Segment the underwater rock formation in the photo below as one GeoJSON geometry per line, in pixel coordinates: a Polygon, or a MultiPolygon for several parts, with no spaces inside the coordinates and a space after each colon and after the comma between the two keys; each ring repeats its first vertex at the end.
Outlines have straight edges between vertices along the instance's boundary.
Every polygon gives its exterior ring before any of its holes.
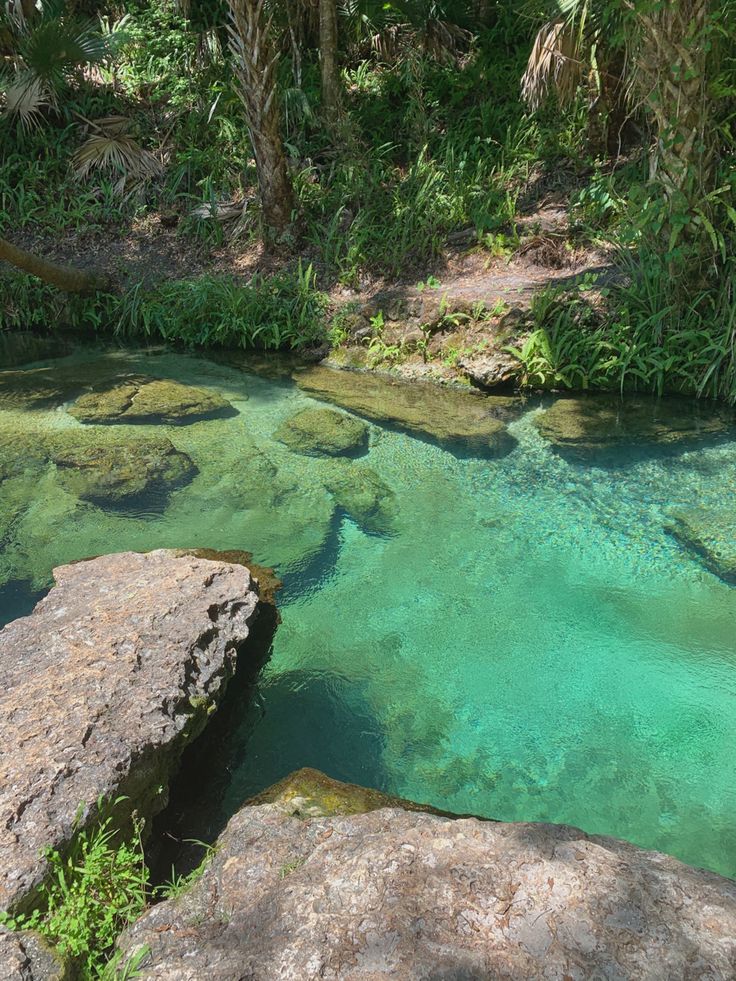
{"type": "Polygon", "coordinates": [[[515,447],[516,441],[508,432],[505,422],[516,417],[523,410],[523,399],[509,397],[486,397],[425,383],[405,383],[374,374],[316,366],[294,373],[294,378],[300,389],[317,398],[332,402],[369,419],[388,424],[447,446],[458,445],[464,449],[485,456],[504,456],[515,447]]]}
{"type": "Polygon", "coordinates": [[[56,585],[29,616],[10,623],[0,633],[0,909],[15,908],[27,901],[46,875],[45,846],[62,849],[72,841],[81,805],[81,827],[96,818],[96,801],[126,795],[129,807],[146,819],[166,805],[168,782],[186,742],[198,735],[221,698],[258,607],[258,586],[246,567],[161,551],[147,553],[121,553],[57,568],[56,585]]]}
{"type": "Polygon", "coordinates": [[[736,883],[609,837],[590,836],[572,827],[534,823],[497,823],[409,811],[402,802],[301,771],[253,806],[246,806],[231,819],[202,876],[188,891],[149,910],[121,939],[118,946],[128,955],[149,947],[140,976],[151,981],[237,981],[242,978],[349,981],[353,979],[508,978],[732,978],[736,970],[736,883]]]}
{"type": "Polygon", "coordinates": [[[142,378],[131,378],[111,387],[81,395],[67,411],[82,423],[109,424],[137,424],[144,423],[183,424],[227,413],[233,409],[230,403],[219,394],[170,380],[142,378]]]}
{"type": "Polygon", "coordinates": [[[736,436],[736,427],[733,412],[722,406],[698,402],[693,399],[667,398],[663,399],[628,397],[624,400],[611,396],[595,395],[583,398],[560,398],[534,420],[540,433],[563,456],[584,462],[605,461],[607,454],[624,448],[678,451],[723,438],[736,436]]]}
{"type": "Polygon", "coordinates": [[[106,433],[103,439],[96,433],[81,432],[77,429],[67,429],[46,439],[50,459],[56,464],[58,477],[63,487],[78,498],[103,506],[117,506],[154,492],[166,492],[191,480],[198,471],[188,456],[175,448],[167,438],[158,436],[130,439],[109,439],[106,433]]]}
{"type": "Polygon", "coordinates": [[[699,557],[707,568],[726,583],[736,585],[736,515],[733,506],[725,508],[693,508],[673,512],[667,530],[684,546],[699,557]]]}
{"type": "Polygon", "coordinates": [[[312,456],[332,456],[355,455],[367,449],[369,432],[365,423],[343,413],[327,408],[308,408],[299,412],[284,422],[275,433],[275,438],[282,442],[294,452],[312,456]]]}
{"type": "Polygon", "coordinates": [[[347,462],[337,462],[327,471],[325,479],[326,485],[338,507],[344,511],[366,532],[380,534],[388,534],[392,533],[396,507],[396,499],[393,491],[372,468],[347,462]]]}

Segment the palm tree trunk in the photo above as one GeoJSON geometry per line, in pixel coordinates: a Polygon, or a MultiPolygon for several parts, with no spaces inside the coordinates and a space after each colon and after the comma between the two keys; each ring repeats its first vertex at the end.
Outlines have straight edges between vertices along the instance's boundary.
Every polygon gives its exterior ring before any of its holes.
{"type": "Polygon", "coordinates": [[[663,185],[668,196],[673,197],[679,192],[688,198],[699,190],[710,187],[714,173],[715,161],[710,104],[707,89],[707,30],[711,0],[674,0],[666,3],[655,5],[651,13],[637,13],[642,50],[637,66],[648,105],[654,116],[657,128],[657,143],[651,158],[651,176],[663,185]]]}
{"type": "Polygon", "coordinates": [[[0,238],[0,259],[5,261],[24,271],[33,275],[65,292],[78,293],[90,293],[108,288],[109,284],[107,277],[98,273],[58,264],[42,258],[16,246],[4,239],[0,238]]]}
{"type": "Polygon", "coordinates": [[[341,108],[341,97],[337,58],[338,46],[338,35],[337,4],[336,0],[320,0],[319,5],[320,27],[320,50],[322,103],[328,125],[334,126],[339,119],[341,108]]]}
{"type": "Polygon", "coordinates": [[[234,58],[235,70],[239,83],[239,95],[243,104],[253,147],[266,236],[269,239],[281,237],[291,223],[294,201],[293,191],[288,174],[280,124],[276,71],[278,54],[274,49],[270,35],[271,20],[264,12],[264,0],[228,0],[232,23],[230,27],[230,48],[234,58]]]}

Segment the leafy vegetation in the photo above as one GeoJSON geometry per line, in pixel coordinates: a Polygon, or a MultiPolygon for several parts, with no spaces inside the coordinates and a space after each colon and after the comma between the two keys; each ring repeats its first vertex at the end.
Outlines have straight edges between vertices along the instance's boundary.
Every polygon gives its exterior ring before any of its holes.
{"type": "MultiPolygon", "coordinates": [[[[34,248],[66,243],[85,258],[107,241],[156,235],[165,226],[181,255],[196,258],[180,279],[156,280],[155,270],[115,269],[115,283],[92,297],[64,298],[18,274],[3,280],[0,329],[64,322],[195,345],[310,346],[326,337],[324,291],[337,284],[359,289],[379,277],[426,282],[456,236],[492,264],[526,248],[519,219],[553,190],[568,200],[571,221],[561,251],[605,246],[620,271],[594,301],[577,291],[537,299],[529,338],[518,347],[528,385],[686,390],[736,400],[732,359],[733,254],[736,220],[733,120],[736,2],[706,0],[529,0],[522,6],[502,0],[359,0],[288,4],[270,0],[134,0],[123,7],[114,0],[18,0],[1,8],[0,41],[5,66],[0,81],[0,232],[34,248]],[[235,278],[213,254],[256,253],[262,240],[277,254],[276,271],[235,278]]],[[[373,359],[392,361],[397,354],[375,334],[373,359]]]]}
{"type": "Polygon", "coordinates": [[[135,822],[131,838],[121,841],[109,815],[89,830],[81,830],[75,836],[71,850],[65,855],[50,847],[46,854],[49,870],[47,881],[41,887],[38,905],[30,914],[0,915],[0,923],[11,929],[34,929],[48,939],[62,955],[75,963],[83,979],[116,979],[133,974],[117,971],[115,963],[110,964],[113,945],[120,932],[143,912],[148,900],[148,872],[144,860],[140,825],[135,822]]]}

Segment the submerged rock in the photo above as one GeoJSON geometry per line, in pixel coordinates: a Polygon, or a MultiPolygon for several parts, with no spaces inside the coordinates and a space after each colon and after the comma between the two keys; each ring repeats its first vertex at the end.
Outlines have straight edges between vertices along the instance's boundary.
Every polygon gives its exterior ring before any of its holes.
{"type": "Polygon", "coordinates": [[[341,785],[324,777],[300,790],[299,775],[266,799],[274,802],[245,807],[231,819],[202,877],[186,892],[151,909],[120,939],[119,946],[127,955],[148,947],[140,977],[158,981],[238,981],[242,978],[348,981],[352,979],[511,978],[732,978],[736,970],[736,883],[714,874],[690,868],[669,857],[565,826],[486,822],[411,811],[399,801],[341,785]]]}
{"type": "Polygon", "coordinates": [[[312,396],[332,402],[367,418],[392,425],[411,433],[447,445],[457,444],[466,450],[486,456],[503,456],[514,448],[516,441],[508,432],[505,422],[519,414],[523,405],[522,399],[507,397],[485,397],[422,382],[408,383],[369,373],[337,370],[318,366],[293,374],[297,385],[312,396]]]}
{"type": "Polygon", "coordinates": [[[389,534],[393,529],[396,507],[396,499],[393,491],[372,468],[346,462],[335,463],[328,471],[325,478],[326,485],[338,507],[345,511],[363,530],[370,533],[389,534]]]}
{"type": "Polygon", "coordinates": [[[157,494],[165,496],[170,490],[187,482],[198,472],[188,455],[180,453],[166,437],[148,437],[132,439],[117,439],[72,429],[62,431],[47,438],[49,457],[56,465],[60,482],[73,495],[101,506],[118,506],[130,503],[147,495],[157,494]]]}
{"type": "Polygon", "coordinates": [[[106,389],[87,393],[79,397],[69,409],[70,414],[81,422],[101,424],[132,423],[152,423],[181,424],[231,412],[232,405],[219,394],[165,379],[133,378],[106,389]]]}
{"type": "Polygon", "coordinates": [[[198,734],[221,697],[246,639],[259,602],[257,585],[245,567],[157,551],[146,554],[121,553],[55,569],[56,585],[29,617],[14,621],[0,632],[0,909],[16,908],[29,898],[46,874],[45,846],[63,850],[72,841],[79,812],[82,827],[94,820],[98,798],[129,797],[128,805],[146,819],[166,805],[168,782],[186,742],[198,734]]]}
{"type": "Polygon", "coordinates": [[[699,557],[707,568],[726,583],[736,585],[736,513],[733,506],[725,508],[694,508],[673,512],[667,530],[684,546],[699,557]]]}
{"type": "Polygon", "coordinates": [[[736,435],[733,413],[722,407],[692,399],[590,396],[583,398],[560,398],[534,420],[538,430],[562,455],[581,461],[601,459],[621,448],[650,447],[675,451],[724,437],[736,435]]]}
{"type": "Polygon", "coordinates": [[[308,408],[299,412],[283,423],[275,433],[275,438],[287,445],[292,451],[312,456],[330,456],[353,455],[366,450],[368,442],[368,427],[361,421],[345,414],[328,408],[308,408]]]}

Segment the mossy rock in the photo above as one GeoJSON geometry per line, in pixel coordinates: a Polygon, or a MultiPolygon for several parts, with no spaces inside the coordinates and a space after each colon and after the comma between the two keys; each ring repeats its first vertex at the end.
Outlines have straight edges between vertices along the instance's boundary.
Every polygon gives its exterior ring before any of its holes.
{"type": "Polygon", "coordinates": [[[365,532],[378,534],[389,534],[393,531],[396,509],[396,499],[393,491],[372,468],[347,462],[336,462],[330,468],[325,477],[325,483],[337,506],[347,513],[365,532]]]}
{"type": "Polygon", "coordinates": [[[515,397],[484,396],[424,382],[403,382],[376,374],[316,366],[293,374],[298,387],[313,396],[336,404],[366,418],[389,425],[464,453],[487,457],[502,457],[515,448],[517,442],[508,431],[506,422],[518,416],[524,409],[524,400],[515,397]]]}
{"type": "Polygon", "coordinates": [[[336,780],[313,768],[302,768],[286,777],[247,802],[248,806],[272,804],[293,816],[308,818],[361,814],[385,808],[400,808],[407,811],[428,813],[446,817],[462,817],[466,816],[439,810],[429,805],[414,802],[375,790],[336,780]]]}
{"type": "Polygon", "coordinates": [[[12,931],[0,926],[0,975],[3,979],[22,981],[70,981],[78,976],[72,964],[39,933],[32,930],[12,931]]]}
{"type": "Polygon", "coordinates": [[[736,436],[733,412],[723,407],[693,399],[591,396],[583,398],[561,398],[534,420],[541,434],[560,454],[573,460],[588,461],[614,459],[620,449],[678,452],[689,447],[736,436]]]}
{"type": "Polygon", "coordinates": [[[729,507],[725,508],[693,508],[673,512],[667,530],[686,548],[700,558],[704,565],[713,573],[728,584],[736,585],[736,509],[729,507]]]}
{"type": "Polygon", "coordinates": [[[274,435],[294,452],[312,456],[332,456],[355,455],[366,450],[369,436],[368,427],[361,421],[345,414],[328,408],[308,408],[299,412],[281,425],[274,435]]]}
{"type": "Polygon", "coordinates": [[[182,424],[234,413],[232,405],[219,394],[165,379],[132,378],[102,390],[87,393],[79,397],[69,409],[70,414],[81,422],[96,424],[182,424]]]}
{"type": "Polygon", "coordinates": [[[86,432],[73,429],[51,434],[45,441],[49,457],[57,467],[59,481],[68,492],[79,498],[101,506],[118,507],[151,497],[150,504],[160,507],[169,491],[190,481],[198,471],[189,457],[175,448],[168,439],[161,437],[146,437],[138,439],[111,439],[106,433],[104,438],[98,431],[86,432]]]}

